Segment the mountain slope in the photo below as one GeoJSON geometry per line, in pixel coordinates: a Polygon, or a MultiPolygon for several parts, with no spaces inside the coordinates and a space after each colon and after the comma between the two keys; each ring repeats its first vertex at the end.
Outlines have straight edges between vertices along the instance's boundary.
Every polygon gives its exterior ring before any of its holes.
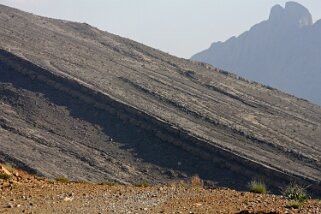
{"type": "Polygon", "coordinates": [[[225,42],[213,43],[210,48],[199,53],[193,56],[191,59],[209,63],[225,70],[232,71],[237,74],[246,78],[266,84],[302,98],[307,99],[317,104],[321,105],[321,63],[320,59],[321,53],[321,19],[313,24],[312,17],[308,10],[299,4],[289,1],[283,9],[280,5],[273,6],[269,19],[254,26],[248,31],[242,34],[238,37],[233,37],[225,42]]]}
{"type": "Polygon", "coordinates": [[[275,188],[281,183],[295,180],[310,183],[317,191],[320,187],[321,167],[321,111],[320,107],[281,92],[242,79],[204,64],[177,58],[127,39],[102,31],[85,24],[57,20],[36,16],[3,6],[0,6],[0,73],[1,90],[0,97],[0,144],[1,160],[15,163],[31,171],[51,177],[63,175],[76,179],[103,180],[117,180],[124,183],[137,181],[142,178],[155,182],[198,174],[203,178],[217,182],[221,185],[246,187],[246,182],[256,176],[268,178],[275,188]]]}

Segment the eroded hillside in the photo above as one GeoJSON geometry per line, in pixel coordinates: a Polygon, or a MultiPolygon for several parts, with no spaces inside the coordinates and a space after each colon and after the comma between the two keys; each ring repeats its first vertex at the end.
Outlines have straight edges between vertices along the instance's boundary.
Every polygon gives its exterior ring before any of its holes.
{"type": "Polygon", "coordinates": [[[131,182],[141,178],[156,181],[199,174],[209,180],[231,186],[237,176],[240,180],[239,185],[244,187],[247,180],[256,177],[263,177],[273,183],[276,189],[282,182],[296,180],[311,184],[317,192],[320,187],[321,173],[321,111],[320,107],[270,88],[246,80],[203,64],[177,58],[135,42],[97,29],[85,24],[57,20],[36,16],[6,7],[1,5],[0,10],[0,69],[1,95],[0,130],[1,160],[17,163],[30,170],[50,177],[62,174],[77,179],[108,179],[126,182],[131,182]]]}

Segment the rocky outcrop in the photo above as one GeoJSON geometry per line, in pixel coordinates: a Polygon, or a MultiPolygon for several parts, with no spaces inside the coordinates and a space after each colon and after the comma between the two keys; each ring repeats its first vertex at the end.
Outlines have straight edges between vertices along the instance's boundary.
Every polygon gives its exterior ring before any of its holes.
{"type": "Polygon", "coordinates": [[[281,5],[274,6],[271,10],[269,19],[254,26],[248,31],[242,34],[238,37],[233,37],[225,42],[213,43],[210,48],[197,54],[192,57],[193,60],[209,63],[225,70],[231,71],[241,76],[279,89],[302,98],[307,99],[317,104],[321,105],[321,90],[320,86],[321,74],[321,63],[319,59],[321,47],[321,30],[320,26],[317,22],[313,24],[312,17],[308,10],[300,4],[293,2],[287,2],[284,9],[281,5]]]}
{"type": "Polygon", "coordinates": [[[0,74],[0,130],[1,160],[16,163],[26,169],[32,169],[35,173],[51,177],[64,175],[73,179],[112,180],[125,183],[137,181],[141,178],[156,182],[163,182],[169,179],[186,177],[196,174],[222,185],[246,187],[247,182],[254,177],[264,178],[275,187],[293,180],[311,184],[317,192],[320,187],[320,163],[321,109],[317,106],[305,101],[217,69],[205,64],[177,58],[140,44],[99,30],[85,24],[74,23],[44,18],[3,7],[0,14],[0,25],[5,35],[1,35],[0,74]]]}

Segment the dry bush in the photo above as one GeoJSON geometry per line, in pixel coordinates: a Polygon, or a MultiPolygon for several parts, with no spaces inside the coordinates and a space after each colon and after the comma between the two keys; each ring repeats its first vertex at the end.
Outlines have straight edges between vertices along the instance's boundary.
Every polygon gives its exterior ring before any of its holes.
{"type": "Polygon", "coordinates": [[[145,180],[141,180],[143,181],[140,181],[134,184],[135,187],[149,187],[150,185],[151,184],[147,181],[145,180]]]}
{"type": "Polygon", "coordinates": [[[65,177],[59,177],[55,178],[55,181],[62,183],[68,183],[69,181],[69,179],[65,177]]]}
{"type": "Polygon", "coordinates": [[[267,188],[265,184],[261,181],[258,181],[254,180],[250,182],[249,185],[250,192],[256,193],[260,193],[263,194],[267,193],[267,188]]]}
{"type": "Polygon", "coordinates": [[[11,175],[6,174],[4,173],[0,173],[0,179],[5,180],[7,180],[11,178],[11,175]]]}
{"type": "Polygon", "coordinates": [[[195,177],[194,175],[191,179],[190,183],[191,187],[198,187],[202,188],[204,187],[204,183],[202,179],[197,175],[195,177]]]}

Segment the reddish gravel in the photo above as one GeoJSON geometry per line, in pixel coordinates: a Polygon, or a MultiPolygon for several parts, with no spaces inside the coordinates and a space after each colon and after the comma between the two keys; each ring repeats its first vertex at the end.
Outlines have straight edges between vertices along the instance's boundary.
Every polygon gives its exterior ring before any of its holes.
{"type": "Polygon", "coordinates": [[[289,202],[282,197],[268,194],[264,195],[245,192],[239,192],[228,189],[205,189],[200,186],[194,185],[188,185],[184,183],[175,183],[165,186],[138,187],[134,186],[82,183],[76,183],[72,182],[68,183],[50,181],[32,176],[20,171],[15,171],[10,179],[1,181],[0,198],[0,213],[105,213],[313,213],[317,214],[321,213],[321,202],[317,200],[311,200],[307,202],[299,209],[286,208],[289,202]]]}

